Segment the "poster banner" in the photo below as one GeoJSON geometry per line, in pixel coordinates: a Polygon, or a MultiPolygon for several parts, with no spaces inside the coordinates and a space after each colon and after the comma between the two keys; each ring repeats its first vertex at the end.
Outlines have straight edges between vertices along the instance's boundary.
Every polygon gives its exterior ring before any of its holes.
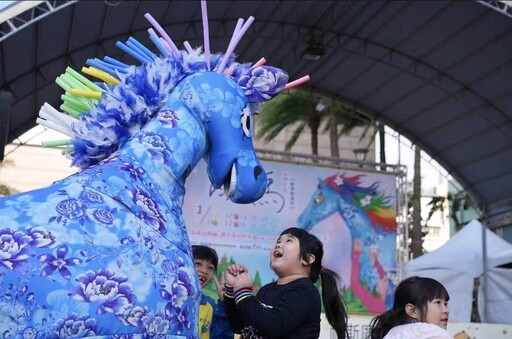
{"type": "Polygon", "coordinates": [[[234,204],[228,200],[222,189],[214,189],[208,180],[205,161],[200,161],[186,181],[187,192],[183,207],[183,214],[192,244],[202,244],[211,246],[218,252],[221,270],[231,263],[236,262],[246,265],[252,274],[256,289],[277,279],[270,267],[270,250],[283,229],[294,226],[305,228],[320,239],[324,245],[323,265],[337,272],[342,280],[341,292],[350,312],[376,313],[383,311],[392,304],[392,297],[396,283],[396,177],[388,173],[363,172],[268,161],[262,162],[269,179],[266,194],[257,202],[249,204],[234,204]]]}

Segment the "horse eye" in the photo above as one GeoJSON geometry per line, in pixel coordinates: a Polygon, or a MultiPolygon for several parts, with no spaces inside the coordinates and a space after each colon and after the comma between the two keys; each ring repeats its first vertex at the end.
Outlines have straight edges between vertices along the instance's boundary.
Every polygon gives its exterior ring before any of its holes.
{"type": "Polygon", "coordinates": [[[319,194],[319,195],[315,197],[314,202],[315,204],[319,204],[319,203],[323,202],[324,198],[325,197],[321,194],[319,194]]]}
{"type": "Polygon", "coordinates": [[[242,110],[241,115],[241,125],[244,133],[248,138],[252,137],[253,128],[252,123],[252,116],[249,108],[247,107],[246,107],[242,110]]]}

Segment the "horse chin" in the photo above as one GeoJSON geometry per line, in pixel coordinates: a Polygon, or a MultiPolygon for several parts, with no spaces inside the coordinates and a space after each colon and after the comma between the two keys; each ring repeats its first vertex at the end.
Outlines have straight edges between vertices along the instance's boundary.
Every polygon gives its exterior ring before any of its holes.
{"type": "Polygon", "coordinates": [[[231,167],[231,169],[230,174],[226,176],[223,186],[224,188],[224,192],[227,197],[231,199],[235,194],[237,186],[237,172],[235,163],[233,163],[231,167]]]}

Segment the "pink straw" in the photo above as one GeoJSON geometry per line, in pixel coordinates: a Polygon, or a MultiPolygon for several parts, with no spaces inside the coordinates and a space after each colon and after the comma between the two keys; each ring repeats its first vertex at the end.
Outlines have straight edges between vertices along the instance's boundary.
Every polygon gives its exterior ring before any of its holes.
{"type": "Polygon", "coordinates": [[[147,12],[144,16],[155,28],[160,34],[168,44],[171,48],[172,53],[177,57],[180,57],[180,52],[174,43],[165,31],[152,16],[148,13],[147,12]]]}
{"type": "Polygon", "coordinates": [[[309,81],[310,79],[309,74],[298,79],[288,83],[284,86],[283,90],[288,90],[290,89],[298,86],[309,81]]]}
{"type": "Polygon", "coordinates": [[[224,73],[226,76],[231,77],[233,74],[235,70],[236,69],[231,68],[229,69],[227,69],[224,73]]]}
{"type": "Polygon", "coordinates": [[[253,68],[258,67],[264,65],[266,63],[266,59],[263,57],[260,59],[253,65],[250,67],[253,68]]]}
{"type": "Polygon", "coordinates": [[[210,59],[210,55],[209,34],[208,20],[207,9],[207,5],[205,0],[201,0],[202,17],[203,25],[204,45],[204,49],[205,61],[207,65],[207,70],[209,71],[211,70],[210,59]]]}
{"type": "MultiPolygon", "coordinates": [[[[254,17],[250,16],[247,21],[243,24],[242,28],[238,30],[237,32],[235,28],[235,32],[228,47],[228,49],[225,54],[221,62],[216,71],[216,72],[220,73],[223,72],[225,66],[229,58],[233,52],[239,42],[254,20],[254,17]]],[[[238,23],[237,26],[238,28],[238,23]]]]}

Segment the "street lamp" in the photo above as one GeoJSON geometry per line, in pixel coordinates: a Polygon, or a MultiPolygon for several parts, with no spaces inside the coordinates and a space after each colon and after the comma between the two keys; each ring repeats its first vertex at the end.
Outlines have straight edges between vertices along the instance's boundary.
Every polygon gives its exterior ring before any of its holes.
{"type": "Polygon", "coordinates": [[[368,151],[368,149],[366,148],[358,148],[353,150],[355,157],[357,161],[365,161],[368,151]]]}

